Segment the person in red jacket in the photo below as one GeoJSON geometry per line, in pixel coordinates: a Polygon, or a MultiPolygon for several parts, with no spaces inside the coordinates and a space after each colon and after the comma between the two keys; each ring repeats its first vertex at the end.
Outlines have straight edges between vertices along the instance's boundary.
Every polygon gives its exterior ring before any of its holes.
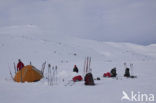
{"type": "Polygon", "coordinates": [[[17,67],[17,71],[21,70],[24,66],[23,62],[19,59],[18,62],[17,67]]]}

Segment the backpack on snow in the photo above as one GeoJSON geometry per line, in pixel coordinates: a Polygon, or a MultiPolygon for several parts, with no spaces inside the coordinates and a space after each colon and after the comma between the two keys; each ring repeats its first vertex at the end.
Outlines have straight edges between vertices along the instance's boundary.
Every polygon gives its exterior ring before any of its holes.
{"type": "Polygon", "coordinates": [[[125,71],[124,77],[130,77],[130,73],[129,68],[126,68],[125,71]]]}
{"type": "Polygon", "coordinates": [[[95,85],[94,80],[92,74],[93,73],[87,73],[84,79],[85,81],[85,85],[95,85]]]}

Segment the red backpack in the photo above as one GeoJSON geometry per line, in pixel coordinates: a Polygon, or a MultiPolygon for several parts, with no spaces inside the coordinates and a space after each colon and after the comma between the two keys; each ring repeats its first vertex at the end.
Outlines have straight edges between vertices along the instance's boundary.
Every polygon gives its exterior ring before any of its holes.
{"type": "Polygon", "coordinates": [[[111,76],[110,72],[106,72],[108,73],[104,73],[103,77],[111,77],[111,76]]]}
{"type": "Polygon", "coordinates": [[[82,76],[80,75],[73,77],[72,79],[74,82],[83,80],[82,76]]]}
{"type": "Polygon", "coordinates": [[[87,73],[85,77],[85,85],[95,85],[92,73],[87,73]]]}

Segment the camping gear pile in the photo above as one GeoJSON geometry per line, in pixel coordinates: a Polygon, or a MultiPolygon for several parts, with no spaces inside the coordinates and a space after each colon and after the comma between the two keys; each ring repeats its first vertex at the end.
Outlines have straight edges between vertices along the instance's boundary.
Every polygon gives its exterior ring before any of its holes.
{"type": "MultiPolygon", "coordinates": [[[[133,73],[133,63],[132,65],[131,63],[129,68],[125,62],[124,64],[125,72],[123,76],[123,77],[132,78],[137,78],[137,76],[134,76],[133,73]],[[130,75],[130,71],[131,69],[131,73],[130,75]]],[[[108,78],[113,77],[117,77],[117,72],[115,66],[111,71],[103,74],[103,77],[107,77],[108,78]]],[[[121,77],[121,76],[120,75],[120,77],[121,77]]]]}
{"type": "MultiPolygon", "coordinates": [[[[44,77],[44,73],[46,62],[43,63],[42,66],[41,70],[38,70],[35,66],[34,67],[30,61],[30,65],[28,65],[24,66],[24,65],[19,58],[19,63],[17,65],[17,69],[14,62],[15,76],[13,77],[10,69],[10,74],[12,78],[15,82],[34,82],[39,81],[44,77]]],[[[79,75],[78,73],[79,71],[77,66],[75,65],[74,64],[73,72],[77,73],[77,75],[72,78],[66,85],[72,85],[76,82],[79,82],[84,80],[84,84],[87,85],[91,85],[91,86],[95,85],[95,84],[94,80],[102,80],[98,76],[97,79],[94,79],[93,74],[92,75],[91,62],[91,57],[86,57],[84,63],[83,76],[79,75]]],[[[48,85],[52,85],[57,84],[57,66],[51,66],[49,63],[48,65],[48,76],[46,78],[48,81],[48,85]]],[[[133,63],[132,65],[131,63],[129,68],[126,63],[124,63],[125,73],[123,76],[123,77],[132,78],[137,78],[137,76],[134,76],[133,73],[133,63]]],[[[109,72],[107,72],[103,74],[103,77],[106,78],[118,78],[117,73],[116,67],[115,67],[109,72]]]]}

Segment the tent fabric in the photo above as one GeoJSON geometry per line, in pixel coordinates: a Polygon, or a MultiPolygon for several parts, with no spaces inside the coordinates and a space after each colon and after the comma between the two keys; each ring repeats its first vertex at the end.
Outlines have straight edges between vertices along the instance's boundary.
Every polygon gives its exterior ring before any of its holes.
{"type": "Polygon", "coordinates": [[[21,70],[17,72],[14,78],[15,81],[18,82],[32,82],[39,81],[43,76],[41,72],[42,71],[40,71],[33,66],[31,65],[26,65],[28,66],[24,66],[21,70]]]}

